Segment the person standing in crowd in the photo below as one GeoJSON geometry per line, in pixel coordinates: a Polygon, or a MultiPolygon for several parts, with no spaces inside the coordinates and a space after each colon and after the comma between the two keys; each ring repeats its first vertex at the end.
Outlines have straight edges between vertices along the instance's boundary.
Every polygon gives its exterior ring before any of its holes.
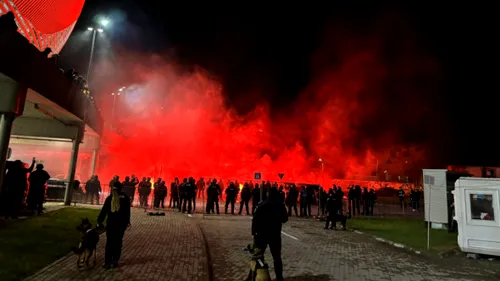
{"type": "Polygon", "coordinates": [[[136,174],[132,174],[131,176],[130,191],[130,199],[131,205],[132,207],[135,197],[135,195],[137,187],[136,187],[139,182],[138,178],[134,175],[136,174]]]}
{"type": "Polygon", "coordinates": [[[221,191],[220,187],[217,183],[215,178],[214,178],[207,189],[207,201],[206,212],[207,214],[214,213],[215,210],[219,215],[219,197],[221,193],[221,191]],[[215,209],[214,211],[214,207],[215,205],[215,209]]]}
{"type": "Polygon", "coordinates": [[[183,183],[183,185],[181,189],[181,195],[183,203],[182,206],[182,213],[188,212],[186,213],[190,214],[192,213],[192,195],[195,193],[191,178],[188,182],[188,178],[184,178],[183,183]]]}
{"type": "Polygon", "coordinates": [[[233,182],[231,182],[225,192],[226,194],[225,210],[225,214],[229,213],[228,212],[228,207],[230,203],[231,206],[231,214],[234,215],[234,207],[235,203],[238,193],[238,191],[233,182]]]}
{"type": "Polygon", "coordinates": [[[373,216],[373,212],[375,203],[377,199],[377,196],[374,189],[372,188],[371,187],[369,194],[369,198],[368,211],[367,215],[372,216],[373,216]]]}
{"type": "Polygon", "coordinates": [[[182,210],[184,204],[187,204],[185,203],[186,197],[186,188],[187,180],[188,179],[184,178],[182,183],[179,186],[179,212],[184,212],[183,209],[182,210]]]}
{"type": "Polygon", "coordinates": [[[325,214],[326,204],[328,197],[327,199],[327,194],[321,186],[319,189],[319,201],[321,212],[320,212],[323,217],[325,214]]]}
{"type": "Polygon", "coordinates": [[[118,175],[114,175],[112,179],[109,183],[109,188],[112,189],[112,186],[113,188],[115,182],[120,182],[119,177],[118,175]]]}
{"type": "Polygon", "coordinates": [[[247,215],[249,215],[250,214],[249,209],[249,202],[251,198],[252,194],[248,183],[245,183],[241,191],[241,200],[240,204],[239,215],[241,215],[242,214],[243,206],[245,206],[247,215]]]}
{"type": "Polygon", "coordinates": [[[198,189],[195,179],[192,177],[190,177],[189,180],[190,185],[189,186],[188,197],[188,201],[189,199],[191,204],[192,202],[192,212],[194,213],[196,209],[196,203],[197,187],[198,189]]]}
{"type": "Polygon", "coordinates": [[[177,176],[171,184],[170,195],[169,208],[174,208],[178,207],[179,203],[179,178],[178,180],[177,176]]]}
{"type": "Polygon", "coordinates": [[[362,195],[363,206],[363,210],[362,215],[363,215],[367,216],[369,212],[370,196],[370,195],[367,188],[365,187],[364,187],[362,195]]]}
{"type": "Polygon", "coordinates": [[[339,208],[338,207],[337,197],[335,196],[335,192],[332,192],[328,194],[328,198],[326,204],[326,213],[327,211],[326,224],[324,228],[324,229],[328,229],[330,225],[330,230],[331,229],[335,229],[336,227],[336,219],[337,213],[339,208]],[[331,223],[331,227],[330,224],[330,222],[331,223]]]}
{"type": "Polygon", "coordinates": [[[148,208],[148,199],[149,195],[151,192],[151,183],[147,181],[147,177],[143,177],[141,182],[139,184],[138,190],[140,201],[140,207],[148,208]]]}
{"type": "MultiPolygon", "coordinates": [[[[254,244],[255,248],[261,249],[262,255],[269,244],[270,251],[274,261],[274,266],[276,278],[276,281],[283,281],[283,265],[281,257],[281,233],[282,225],[288,221],[287,211],[284,205],[280,202],[279,193],[276,189],[270,189],[269,191],[268,200],[259,205],[255,212],[252,222],[252,228],[251,232],[254,238],[254,244]]],[[[251,271],[248,275],[251,276],[251,271]]]]}
{"type": "Polygon", "coordinates": [[[165,181],[162,180],[160,185],[159,188],[159,207],[160,205],[163,210],[165,208],[165,204],[164,203],[168,193],[168,189],[167,189],[165,181]]]}
{"type": "Polygon", "coordinates": [[[255,187],[252,191],[252,215],[254,215],[255,210],[257,207],[261,199],[260,196],[260,187],[258,183],[257,184],[256,182],[255,187]]]}
{"type": "MultiPolygon", "coordinates": [[[[135,191],[135,186],[133,182],[131,181],[129,176],[126,176],[124,181],[122,182],[123,192],[124,193],[131,199],[134,197],[133,194],[135,191]]],[[[130,204],[133,205],[133,203],[131,200],[130,204]]]]}
{"type": "Polygon", "coordinates": [[[28,179],[30,184],[27,200],[28,202],[28,207],[31,211],[33,213],[37,212],[39,214],[43,214],[43,206],[45,194],[45,189],[47,181],[50,179],[50,175],[44,170],[43,164],[36,164],[36,170],[31,173],[28,179]]]}
{"type": "Polygon", "coordinates": [[[308,216],[312,216],[312,206],[316,201],[315,191],[313,186],[308,186],[306,187],[306,191],[307,197],[306,204],[308,215],[308,216]]]}
{"type": "Polygon", "coordinates": [[[197,196],[198,198],[202,198],[203,194],[205,190],[205,182],[203,177],[199,179],[196,184],[197,188],[197,196]]]}
{"type": "Polygon", "coordinates": [[[355,213],[355,207],[354,209],[355,203],[354,204],[355,198],[355,191],[353,186],[350,186],[348,189],[348,196],[347,194],[348,200],[348,212],[350,216],[354,215],[355,213]]]}
{"type": "Polygon", "coordinates": [[[293,183],[288,190],[285,202],[288,208],[288,216],[291,217],[292,215],[292,208],[295,212],[295,215],[298,216],[297,208],[298,192],[295,185],[293,183]]]}
{"type": "Polygon", "coordinates": [[[343,215],[343,207],[344,197],[344,193],[339,185],[338,187],[337,185],[335,195],[336,196],[339,213],[339,215],[343,215]]]}
{"type": "Polygon", "coordinates": [[[355,190],[354,194],[355,212],[352,213],[355,214],[356,212],[356,210],[358,215],[360,215],[361,214],[360,209],[362,193],[361,187],[358,185],[356,185],[354,189],[355,190]]]}
{"type": "Polygon", "coordinates": [[[90,202],[90,204],[94,204],[94,197],[96,200],[96,204],[99,205],[100,203],[99,197],[101,192],[102,192],[101,185],[97,175],[93,175],[86,183],[85,186],[87,198],[87,202],[90,202]]]}
{"type": "Polygon", "coordinates": [[[5,174],[4,181],[3,185],[5,186],[4,190],[6,194],[6,200],[5,198],[6,208],[6,215],[14,219],[18,218],[23,202],[25,192],[27,188],[27,174],[32,172],[35,165],[36,159],[33,157],[31,166],[29,168],[25,168],[25,164],[21,161],[17,160],[13,162],[7,160],[6,165],[7,173],[5,174]]]}
{"type": "Polygon", "coordinates": [[[98,217],[97,222],[100,228],[107,216],[106,229],[105,262],[103,267],[106,269],[118,267],[122,249],[123,237],[127,227],[131,227],[130,220],[130,199],[122,191],[122,185],[117,181],[113,183],[111,195],[107,197],[98,217]]]}
{"type": "Polygon", "coordinates": [[[403,190],[403,186],[400,186],[398,191],[398,195],[401,209],[404,209],[405,205],[405,191],[403,190]]]}
{"type": "Polygon", "coordinates": [[[162,180],[161,178],[158,178],[156,182],[154,184],[154,194],[153,207],[157,209],[159,209],[162,192],[161,188],[162,180]]]}
{"type": "Polygon", "coordinates": [[[281,204],[285,204],[285,199],[286,195],[285,194],[283,185],[280,185],[279,189],[280,201],[283,203],[281,204]]]}
{"type": "Polygon", "coordinates": [[[309,216],[307,212],[307,197],[308,199],[306,188],[307,187],[303,186],[302,187],[300,194],[300,215],[301,217],[306,216],[306,217],[309,216]]]}

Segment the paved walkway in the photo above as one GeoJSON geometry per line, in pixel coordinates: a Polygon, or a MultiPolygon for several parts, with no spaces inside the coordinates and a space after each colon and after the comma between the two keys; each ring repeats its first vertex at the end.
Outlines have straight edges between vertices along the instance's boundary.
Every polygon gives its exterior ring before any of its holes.
{"type": "MultiPolygon", "coordinates": [[[[249,254],[243,251],[244,247],[251,242],[250,228],[251,216],[212,215],[203,217],[200,213],[190,216],[169,211],[165,217],[147,217],[143,210],[134,209],[132,215],[132,228],[126,232],[121,268],[106,271],[98,267],[94,269],[76,269],[76,257],[71,254],[55,262],[27,279],[39,281],[48,280],[145,280],[210,281],[209,269],[213,270],[213,280],[218,281],[244,280],[248,272],[249,262],[249,254]],[[209,245],[209,257],[205,250],[205,245],[209,245]],[[208,265],[207,260],[211,260],[211,269],[208,265]],[[204,235],[208,243],[204,243],[204,235]]],[[[500,280],[500,267],[495,270],[488,270],[474,266],[475,261],[442,259],[431,259],[398,249],[376,241],[366,236],[347,231],[331,231],[322,229],[323,224],[310,219],[293,218],[284,226],[282,238],[285,281],[322,281],[337,280],[354,281],[409,280],[413,281],[436,280],[442,281],[489,280],[500,280]]],[[[103,260],[105,237],[103,236],[98,248],[99,266],[103,260]]],[[[272,259],[268,251],[266,258],[272,268],[272,259]]]]}
{"type": "MultiPolygon", "coordinates": [[[[285,280],[290,281],[314,280],[321,281],[335,280],[358,281],[368,281],[391,280],[397,281],[452,280],[499,280],[500,276],[491,271],[481,270],[473,266],[473,262],[461,259],[459,263],[451,265],[447,264],[449,260],[431,259],[385,245],[366,236],[347,231],[334,231],[322,229],[323,223],[317,223],[312,220],[293,218],[283,229],[282,239],[285,280]]],[[[251,222],[250,217],[224,217],[210,216],[201,221],[206,236],[209,243],[213,262],[215,281],[243,280],[248,273],[249,255],[241,249],[251,241],[250,228],[251,222]]],[[[266,258],[272,268],[272,258],[267,250],[266,258]]]]}
{"type": "Polygon", "coordinates": [[[184,215],[172,213],[164,217],[154,217],[148,216],[141,210],[134,209],[132,213],[132,227],[126,233],[124,239],[124,246],[120,268],[111,270],[105,270],[101,268],[104,258],[105,235],[102,236],[98,246],[98,266],[93,269],[76,269],[76,258],[74,254],[70,254],[48,266],[26,280],[40,281],[49,280],[135,280],[208,281],[208,268],[202,232],[195,220],[190,220],[184,215]]]}

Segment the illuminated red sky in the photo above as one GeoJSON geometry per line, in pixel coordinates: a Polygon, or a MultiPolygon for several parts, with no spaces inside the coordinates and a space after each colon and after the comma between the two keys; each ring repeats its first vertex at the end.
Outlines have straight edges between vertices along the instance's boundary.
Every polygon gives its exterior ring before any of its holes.
{"type": "MultiPolygon", "coordinates": [[[[282,7],[248,9],[244,13],[234,7],[200,7],[196,9],[176,3],[167,11],[149,3],[105,4],[89,0],[77,29],[84,31],[97,10],[110,15],[114,26],[97,40],[94,74],[94,91],[108,120],[111,112],[111,92],[122,86],[130,86],[141,98],[121,98],[117,103],[117,114],[129,139],[106,138],[114,157],[106,159],[106,174],[152,174],[165,173],[184,174],[190,171],[194,176],[216,174],[247,178],[256,170],[275,175],[279,170],[303,180],[314,180],[320,170],[319,157],[325,158],[325,173],[330,177],[352,177],[356,174],[370,174],[378,161],[399,173],[406,169],[401,154],[429,168],[452,163],[476,163],[490,154],[483,145],[471,145],[480,141],[494,142],[493,137],[477,138],[486,124],[482,119],[489,110],[478,110],[471,115],[470,104],[477,108],[485,106],[476,93],[491,93],[491,75],[482,70],[480,61],[489,62],[486,26],[483,21],[463,22],[462,13],[474,7],[456,7],[461,13],[449,13],[449,7],[402,4],[396,7],[375,4],[365,5],[362,10],[356,7],[320,5],[287,7],[287,13],[282,12],[282,7]],[[410,150],[397,153],[388,151],[394,147],[410,150]],[[475,133],[463,135],[463,125],[475,133]],[[397,159],[388,165],[386,159],[397,159]]],[[[86,69],[88,44],[82,35],[65,48],[61,59],[77,69],[86,69]]]]}

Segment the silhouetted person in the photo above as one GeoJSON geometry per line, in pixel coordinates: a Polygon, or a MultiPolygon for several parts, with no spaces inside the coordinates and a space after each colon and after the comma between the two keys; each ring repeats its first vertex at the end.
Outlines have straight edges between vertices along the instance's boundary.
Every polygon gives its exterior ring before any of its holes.
{"type": "Polygon", "coordinates": [[[36,170],[31,173],[28,179],[30,185],[27,199],[28,207],[33,213],[38,212],[38,214],[43,213],[43,205],[45,194],[45,189],[47,181],[50,179],[50,175],[44,170],[44,166],[41,164],[36,165],[36,170]]]}
{"type": "Polygon", "coordinates": [[[102,191],[101,185],[97,175],[93,175],[86,183],[85,186],[86,188],[87,202],[91,202],[89,203],[94,204],[94,199],[96,199],[96,204],[100,205],[100,194],[102,191]]]}
{"type": "Polygon", "coordinates": [[[280,201],[279,192],[275,189],[269,189],[268,200],[261,203],[256,210],[252,222],[252,234],[254,238],[254,246],[262,250],[263,254],[268,244],[274,261],[274,266],[276,277],[276,281],[283,281],[283,266],[281,256],[281,234],[282,224],[288,221],[287,211],[284,205],[280,201]]]}
{"type": "Polygon", "coordinates": [[[171,183],[170,195],[170,199],[169,208],[174,208],[178,207],[179,203],[179,181],[177,177],[176,177],[174,181],[174,182],[171,183]]]}
{"type": "Polygon", "coordinates": [[[4,15],[0,16],[0,27],[6,26],[5,27],[8,29],[15,31],[17,31],[18,27],[15,20],[15,16],[13,12],[10,11],[4,15]]]}
{"type": "Polygon", "coordinates": [[[219,214],[219,197],[221,193],[221,189],[219,185],[217,183],[215,179],[214,179],[207,189],[207,198],[206,213],[208,214],[213,213],[216,211],[217,214],[219,214]]]}
{"type": "Polygon", "coordinates": [[[111,267],[117,267],[121,256],[123,237],[128,226],[130,226],[130,199],[121,191],[122,187],[121,183],[115,182],[112,188],[111,195],[107,197],[99,215],[97,221],[99,227],[107,216],[106,229],[106,239],[107,237],[105,252],[105,259],[104,268],[108,269],[111,267]]]}
{"type": "Polygon", "coordinates": [[[252,191],[252,215],[253,215],[261,199],[260,198],[260,187],[258,183],[254,185],[256,186],[255,187],[252,191]]]}
{"type": "Polygon", "coordinates": [[[238,193],[238,191],[234,183],[230,183],[228,188],[227,188],[225,192],[226,194],[225,213],[226,215],[228,211],[228,206],[231,205],[231,214],[235,215],[234,214],[234,207],[235,203],[238,193]]]}
{"type": "Polygon", "coordinates": [[[299,195],[295,185],[291,185],[291,186],[288,191],[287,194],[285,201],[286,204],[288,208],[288,215],[289,217],[292,216],[292,208],[294,211],[296,216],[298,216],[297,207],[298,195],[299,195]]]}
{"type": "Polygon", "coordinates": [[[21,208],[27,186],[27,174],[32,172],[33,168],[34,168],[36,159],[34,157],[31,165],[27,170],[24,163],[19,160],[13,161],[15,162],[7,161],[6,164],[7,172],[4,179],[4,182],[6,194],[6,202],[7,215],[13,218],[18,218],[19,213],[21,208]]]}
{"type": "Polygon", "coordinates": [[[241,191],[241,196],[240,194],[241,200],[239,214],[241,215],[243,208],[243,206],[245,206],[247,215],[249,215],[250,214],[249,209],[249,202],[251,198],[252,194],[249,186],[248,183],[245,183],[241,191]]]}

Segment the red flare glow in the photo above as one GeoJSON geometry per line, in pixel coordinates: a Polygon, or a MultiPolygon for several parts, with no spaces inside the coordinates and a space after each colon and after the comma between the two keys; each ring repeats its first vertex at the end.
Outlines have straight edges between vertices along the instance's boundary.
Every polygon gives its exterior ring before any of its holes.
{"type": "MultiPolygon", "coordinates": [[[[107,131],[103,139],[107,149],[102,154],[99,174],[108,178],[115,174],[160,177],[170,181],[173,177],[235,178],[242,180],[251,180],[255,172],[261,172],[263,180],[279,181],[278,173],[285,173],[283,181],[330,184],[335,179],[373,179],[374,174],[384,175],[385,170],[394,175],[405,175],[410,166],[423,165],[424,153],[420,147],[407,144],[398,130],[418,124],[428,112],[418,96],[421,91],[412,81],[417,77],[419,85],[424,85],[426,92],[431,87],[436,71],[430,60],[421,56],[405,43],[399,55],[410,59],[388,63],[383,59],[384,47],[383,40],[351,40],[348,49],[326,42],[313,59],[314,79],[291,107],[271,116],[271,108],[265,103],[258,105],[248,114],[239,115],[235,109],[225,106],[222,85],[203,70],[198,68],[191,72],[182,71],[170,63],[156,60],[152,69],[140,68],[135,60],[125,62],[129,66],[121,68],[132,72],[134,77],[140,77],[140,82],[129,87],[116,101],[116,120],[122,132],[121,136],[107,131]],[[386,112],[393,98],[405,101],[402,106],[392,108],[391,115],[386,112]],[[389,84],[395,84],[389,91],[399,93],[396,98],[387,94],[389,84]],[[387,127],[389,122],[398,123],[398,127],[387,127]],[[337,62],[331,65],[333,53],[337,62]],[[412,104],[411,113],[406,106],[412,104]]],[[[110,96],[102,103],[109,108],[112,101],[110,96]]]]}

